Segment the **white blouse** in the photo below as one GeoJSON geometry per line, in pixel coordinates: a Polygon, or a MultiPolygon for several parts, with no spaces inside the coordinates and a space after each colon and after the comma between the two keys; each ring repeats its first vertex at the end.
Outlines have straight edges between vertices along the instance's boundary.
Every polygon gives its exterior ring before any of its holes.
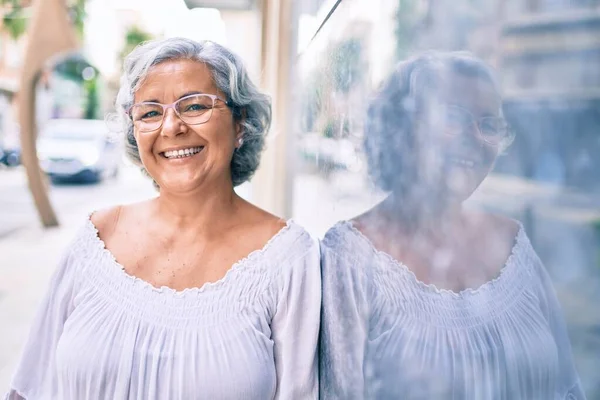
{"type": "Polygon", "coordinates": [[[573,362],[566,328],[551,281],[522,228],[517,235],[512,253],[498,278],[474,290],[468,289],[459,293],[438,289],[420,282],[408,268],[385,253],[376,250],[368,240],[348,222],[340,222],[328,232],[321,246],[322,262],[323,305],[320,351],[320,373],[321,399],[379,399],[542,400],[585,399],[573,362]]]}
{"type": "Polygon", "coordinates": [[[235,264],[221,280],[200,287],[178,291],[165,287],[157,288],[142,280],[127,274],[105,247],[89,218],[64,255],[33,325],[7,399],[58,399],[62,400],[135,399],[185,400],[196,399],[316,399],[318,395],[317,349],[321,296],[318,244],[302,228],[291,221],[262,249],[235,264]]]}

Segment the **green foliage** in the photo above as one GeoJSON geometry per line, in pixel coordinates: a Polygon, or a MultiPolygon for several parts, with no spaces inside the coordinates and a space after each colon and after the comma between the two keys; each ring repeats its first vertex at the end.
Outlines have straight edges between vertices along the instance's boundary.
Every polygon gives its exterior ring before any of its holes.
{"type": "Polygon", "coordinates": [[[300,121],[303,131],[310,132],[314,131],[317,121],[322,110],[323,109],[325,80],[321,69],[317,69],[314,73],[307,77],[307,83],[301,87],[302,92],[300,98],[300,121]]]}
{"type": "Polygon", "coordinates": [[[362,44],[360,39],[352,38],[338,43],[328,52],[329,56],[327,60],[326,69],[328,77],[331,79],[334,90],[341,93],[348,93],[355,83],[361,80],[363,75],[362,50],[362,44]]]}
{"type": "Polygon", "coordinates": [[[84,87],[87,94],[85,111],[84,112],[84,119],[99,119],[100,103],[100,98],[98,90],[98,77],[93,78],[85,82],[84,87]]]}
{"type": "Polygon", "coordinates": [[[362,41],[357,38],[349,38],[333,44],[326,52],[327,56],[317,66],[308,78],[301,97],[301,121],[303,130],[308,132],[319,131],[324,137],[335,138],[347,136],[349,129],[347,119],[335,115],[341,107],[333,102],[343,103],[353,89],[362,86],[365,68],[362,52],[362,41]]]}
{"type": "Polygon", "coordinates": [[[396,39],[396,56],[398,60],[404,59],[408,56],[417,36],[417,29],[419,22],[419,17],[417,7],[417,0],[399,0],[395,17],[396,23],[395,31],[394,31],[396,39]]]}
{"type": "MultiPolygon", "coordinates": [[[[0,5],[6,6],[10,6],[10,10],[4,14],[2,18],[3,22],[3,28],[10,36],[13,40],[17,40],[26,32],[28,23],[28,16],[25,12],[25,8],[29,6],[32,1],[22,0],[0,0],[0,5]]],[[[71,0],[68,4],[68,11],[76,31],[80,38],[83,38],[84,27],[84,23],[86,16],[85,6],[86,0],[71,0]]]]}
{"type": "Polygon", "coordinates": [[[2,6],[10,5],[10,10],[3,15],[2,22],[3,29],[6,31],[13,40],[19,39],[25,32],[27,28],[27,17],[25,14],[21,0],[1,0],[2,6]]]}
{"type": "Polygon", "coordinates": [[[83,72],[86,68],[90,67],[94,68],[95,74],[98,75],[98,70],[95,68],[84,59],[79,56],[72,56],[65,59],[60,62],[54,67],[54,71],[59,74],[64,78],[73,81],[77,82],[81,82],[85,80],[83,76],[83,72]]]}
{"type": "Polygon", "coordinates": [[[55,65],[53,71],[61,77],[68,80],[75,82],[83,88],[85,92],[84,118],[89,119],[98,119],[100,115],[99,71],[86,60],[79,55],[75,54],[68,57],[55,65]],[[90,68],[93,69],[93,74],[91,73],[86,77],[90,68]]]}
{"type": "Polygon", "coordinates": [[[76,32],[80,39],[83,38],[84,32],[84,23],[87,15],[85,7],[86,3],[86,0],[72,0],[68,8],[68,11],[76,32]]]}
{"type": "Polygon", "coordinates": [[[329,138],[335,139],[344,138],[348,136],[350,130],[349,127],[349,121],[346,119],[338,120],[337,118],[331,117],[326,123],[322,133],[324,137],[329,138]]]}
{"type": "Polygon", "coordinates": [[[592,222],[592,225],[596,233],[598,233],[600,236],[600,219],[598,220],[594,220],[596,221],[592,222]]]}
{"type": "Polygon", "coordinates": [[[137,46],[142,43],[152,39],[153,37],[152,35],[141,28],[135,25],[129,27],[126,33],[124,46],[120,53],[119,57],[122,62],[129,53],[137,46]]]}

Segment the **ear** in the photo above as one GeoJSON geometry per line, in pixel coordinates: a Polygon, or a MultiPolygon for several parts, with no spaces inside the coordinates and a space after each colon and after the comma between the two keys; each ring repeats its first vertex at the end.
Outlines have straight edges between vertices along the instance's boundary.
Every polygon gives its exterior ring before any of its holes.
{"type": "Polygon", "coordinates": [[[240,120],[235,122],[235,134],[236,140],[237,140],[241,139],[244,135],[243,124],[244,120],[240,120]]]}
{"type": "Polygon", "coordinates": [[[235,132],[236,148],[240,148],[243,143],[244,131],[243,123],[245,122],[246,116],[246,110],[242,109],[240,113],[240,117],[235,121],[235,132]]]}

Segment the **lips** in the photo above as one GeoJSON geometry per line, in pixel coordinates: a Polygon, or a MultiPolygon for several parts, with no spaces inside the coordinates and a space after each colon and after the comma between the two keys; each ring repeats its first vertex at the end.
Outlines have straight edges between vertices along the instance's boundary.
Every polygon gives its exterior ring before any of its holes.
{"type": "Polygon", "coordinates": [[[447,159],[450,164],[456,165],[460,167],[469,169],[473,169],[479,165],[479,163],[473,159],[471,158],[459,156],[448,156],[447,159]]]}
{"type": "Polygon", "coordinates": [[[190,157],[201,152],[204,148],[204,146],[199,146],[197,147],[192,147],[166,151],[159,153],[164,157],[168,159],[176,159],[190,157]]]}

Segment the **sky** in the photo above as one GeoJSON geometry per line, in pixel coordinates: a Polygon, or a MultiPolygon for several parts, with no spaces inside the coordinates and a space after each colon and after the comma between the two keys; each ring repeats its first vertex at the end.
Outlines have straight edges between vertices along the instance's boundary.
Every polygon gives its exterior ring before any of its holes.
{"type": "Polygon", "coordinates": [[[86,23],[84,50],[89,60],[106,76],[110,76],[117,72],[116,57],[122,47],[127,26],[134,23],[151,33],[158,36],[170,37],[181,36],[193,39],[207,39],[226,44],[226,37],[225,26],[217,9],[200,9],[188,10],[182,0],[88,0],[87,7],[88,17],[86,23]]]}

